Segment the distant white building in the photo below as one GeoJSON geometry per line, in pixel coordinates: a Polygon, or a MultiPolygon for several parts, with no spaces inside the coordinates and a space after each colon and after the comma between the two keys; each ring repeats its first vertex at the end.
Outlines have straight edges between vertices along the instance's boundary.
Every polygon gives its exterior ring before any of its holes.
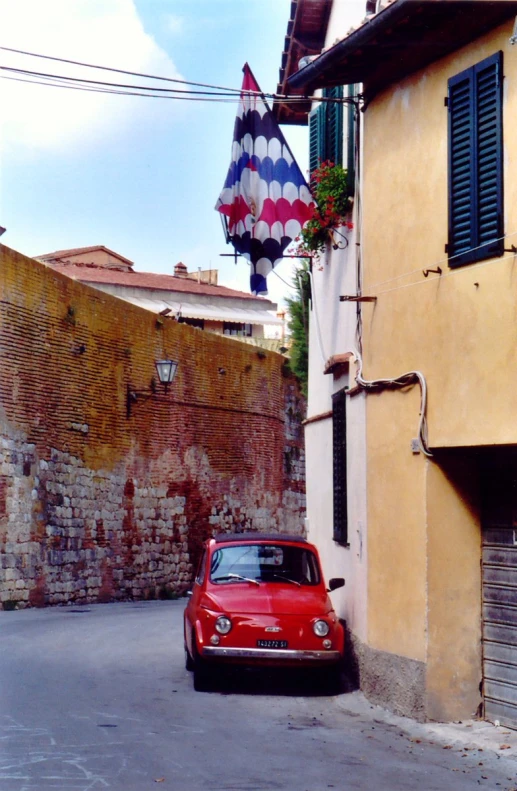
{"type": "Polygon", "coordinates": [[[190,273],[182,262],[176,264],[173,275],[134,271],[134,262],[101,245],[63,250],[37,256],[37,260],[74,279],[158,314],[174,317],[179,321],[208,331],[246,339],[262,339],[265,335],[265,327],[282,329],[284,320],[281,314],[277,314],[277,305],[266,299],[218,285],[218,270],[209,270],[190,273]]]}

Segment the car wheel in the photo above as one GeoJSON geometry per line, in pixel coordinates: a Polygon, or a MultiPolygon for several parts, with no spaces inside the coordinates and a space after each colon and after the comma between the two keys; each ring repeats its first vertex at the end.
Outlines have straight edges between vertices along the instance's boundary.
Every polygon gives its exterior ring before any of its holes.
{"type": "Polygon", "coordinates": [[[188,648],[186,642],[184,643],[185,661],[185,666],[186,670],[190,672],[194,670],[194,662],[188,650],[188,648]]]}
{"type": "Polygon", "coordinates": [[[209,691],[211,687],[212,677],[211,671],[206,662],[198,653],[195,640],[195,636],[193,633],[192,640],[193,654],[194,654],[192,662],[193,668],[193,686],[196,691],[209,691]]]}

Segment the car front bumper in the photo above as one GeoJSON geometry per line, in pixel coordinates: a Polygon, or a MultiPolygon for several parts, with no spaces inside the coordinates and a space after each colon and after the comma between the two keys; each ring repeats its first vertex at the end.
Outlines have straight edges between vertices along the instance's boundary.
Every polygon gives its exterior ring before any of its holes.
{"type": "Polygon", "coordinates": [[[341,652],[334,650],[303,650],[281,649],[246,648],[204,646],[202,650],[202,657],[218,659],[231,659],[249,661],[273,660],[281,664],[285,662],[305,664],[336,663],[341,660],[341,652]]]}

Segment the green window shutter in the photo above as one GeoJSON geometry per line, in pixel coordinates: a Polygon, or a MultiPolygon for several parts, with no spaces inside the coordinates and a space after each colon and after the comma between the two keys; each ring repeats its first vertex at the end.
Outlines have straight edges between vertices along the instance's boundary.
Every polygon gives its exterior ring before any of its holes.
{"type": "Polygon", "coordinates": [[[344,544],[348,544],[347,475],[346,409],[346,388],[333,395],[332,400],[333,455],[333,537],[334,541],[344,544]]]}
{"type": "MultiPolygon", "coordinates": [[[[311,174],[322,161],[330,160],[339,165],[343,165],[343,104],[339,102],[323,102],[309,114],[309,169],[311,174]]],[[[343,98],[343,86],[338,86],[323,90],[323,98],[343,98]]]]}
{"type": "Polygon", "coordinates": [[[320,104],[316,109],[311,112],[309,119],[310,128],[309,157],[309,169],[311,174],[319,165],[323,161],[327,158],[326,153],[327,122],[326,111],[326,105],[320,104]]]}
{"type": "Polygon", "coordinates": [[[319,151],[319,136],[318,131],[319,123],[318,108],[310,112],[309,119],[309,173],[311,174],[318,167],[319,151]]]}
{"type": "Polygon", "coordinates": [[[468,69],[468,73],[460,75],[449,82],[449,241],[448,248],[450,257],[454,257],[451,263],[456,266],[460,255],[468,254],[472,246],[472,210],[473,188],[472,156],[473,148],[473,130],[474,120],[472,102],[472,70],[468,69]]]}
{"type": "MultiPolygon", "coordinates": [[[[324,159],[331,160],[334,164],[343,165],[343,104],[340,102],[326,102],[322,105],[325,109],[327,122],[325,154],[324,159]]],[[[328,98],[339,99],[343,98],[343,86],[337,86],[332,88],[327,88],[323,90],[323,97],[328,98]]]]}
{"type": "Polygon", "coordinates": [[[503,230],[503,153],[502,126],[502,52],[499,52],[450,79],[448,84],[449,182],[449,232],[448,241],[449,267],[455,267],[503,254],[504,249],[503,230]]]}
{"type": "Polygon", "coordinates": [[[503,221],[502,122],[502,51],[475,68],[475,84],[477,131],[476,149],[477,157],[477,184],[478,198],[477,205],[478,213],[477,220],[478,244],[483,245],[487,244],[488,255],[502,255],[504,245],[502,240],[498,241],[503,234],[503,221]]]}

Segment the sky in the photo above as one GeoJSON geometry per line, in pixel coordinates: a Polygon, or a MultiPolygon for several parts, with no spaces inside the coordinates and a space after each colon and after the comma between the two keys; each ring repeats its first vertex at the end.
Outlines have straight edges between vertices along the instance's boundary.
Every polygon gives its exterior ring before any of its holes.
{"type": "MultiPolygon", "coordinates": [[[[228,170],[237,104],[183,101],[101,94],[0,79],[0,225],[8,229],[0,241],[26,255],[35,256],[61,249],[103,245],[134,261],[136,270],[171,274],[180,260],[190,269],[219,269],[219,283],[249,293],[249,267],[245,260],[220,256],[233,250],[226,245],[219,215],[214,208],[228,170]]],[[[248,62],[262,90],[268,93],[276,90],[291,0],[9,0],[0,0],[0,46],[103,66],[233,88],[241,87],[243,63],[248,62]]],[[[117,82],[150,84],[146,80],[0,51],[0,66],[117,82]]],[[[291,291],[293,261],[285,258],[268,277],[269,298],[280,304],[291,291]]],[[[283,131],[303,173],[307,172],[308,128],[284,126],[283,131]]],[[[354,22],[364,0],[334,0],[346,6],[354,22]]],[[[15,76],[0,70],[0,76],[15,76]]]]}

